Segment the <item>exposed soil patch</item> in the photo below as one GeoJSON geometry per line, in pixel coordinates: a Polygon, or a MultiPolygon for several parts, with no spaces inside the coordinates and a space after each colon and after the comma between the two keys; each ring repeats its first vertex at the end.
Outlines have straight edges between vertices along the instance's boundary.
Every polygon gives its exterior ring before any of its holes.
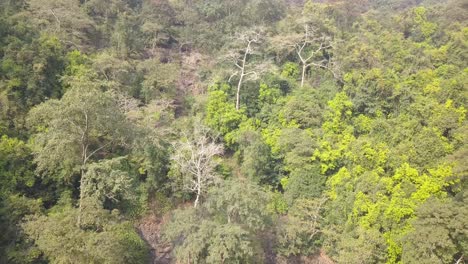
{"type": "MultiPolygon", "coordinates": [[[[154,214],[149,214],[140,220],[137,226],[138,231],[143,240],[147,243],[151,251],[151,258],[149,264],[168,264],[173,263],[172,252],[172,248],[170,244],[164,242],[161,237],[161,228],[169,218],[167,213],[166,216],[158,216],[154,214]]],[[[334,264],[333,260],[327,256],[325,252],[321,249],[317,254],[310,256],[299,256],[285,257],[277,255],[275,251],[276,244],[276,240],[274,232],[266,232],[260,235],[262,243],[264,264],[334,264]]],[[[180,206],[185,207],[192,206],[191,202],[187,202],[180,206]]]]}
{"type": "Polygon", "coordinates": [[[285,258],[283,257],[277,257],[276,262],[274,263],[279,264],[334,264],[333,260],[329,257],[328,257],[322,249],[318,253],[312,256],[301,256],[285,258]]]}
{"type": "Polygon", "coordinates": [[[150,264],[167,264],[171,263],[172,259],[171,254],[172,249],[170,244],[164,243],[161,238],[161,228],[164,222],[164,217],[159,217],[153,214],[150,214],[140,220],[137,227],[140,235],[146,242],[149,246],[151,251],[151,257],[150,264]]]}

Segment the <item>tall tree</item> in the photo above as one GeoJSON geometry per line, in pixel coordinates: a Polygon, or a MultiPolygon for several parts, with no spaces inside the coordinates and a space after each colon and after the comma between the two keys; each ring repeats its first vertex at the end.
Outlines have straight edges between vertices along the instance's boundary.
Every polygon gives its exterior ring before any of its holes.
{"type": "Polygon", "coordinates": [[[242,85],[245,79],[250,76],[257,78],[259,73],[257,69],[251,65],[248,61],[250,55],[254,54],[254,45],[261,43],[261,33],[257,31],[252,31],[250,32],[242,33],[237,36],[237,42],[244,44],[243,48],[237,49],[230,52],[228,56],[234,63],[237,69],[236,70],[229,79],[229,82],[234,76],[238,76],[238,80],[236,94],[236,110],[240,110],[240,94],[242,85]]]}
{"type": "Polygon", "coordinates": [[[257,234],[267,226],[269,216],[266,207],[268,196],[259,186],[252,183],[232,180],[226,182],[219,187],[213,188],[209,193],[206,202],[195,208],[191,208],[175,211],[172,219],[164,227],[163,233],[165,238],[172,242],[175,248],[175,255],[178,261],[185,263],[261,263],[261,255],[258,248],[259,242],[257,234]]]}
{"type": "Polygon", "coordinates": [[[73,82],[71,87],[60,100],[52,99],[34,108],[29,115],[29,120],[36,132],[34,136],[34,154],[38,172],[44,175],[55,175],[62,180],[69,181],[75,173],[79,171],[81,191],[79,208],[82,209],[82,204],[85,178],[88,163],[105,158],[111,149],[128,145],[131,133],[130,127],[114,99],[109,92],[103,92],[95,83],[85,79],[78,79],[73,82]]]}
{"type": "Polygon", "coordinates": [[[312,28],[306,24],[304,27],[304,36],[298,41],[293,44],[295,49],[295,51],[300,60],[302,66],[301,81],[301,87],[305,86],[304,85],[307,70],[312,66],[319,68],[328,69],[328,59],[323,56],[324,51],[331,48],[332,46],[330,37],[324,35],[318,36],[316,30],[312,28]]]}
{"type": "Polygon", "coordinates": [[[175,152],[172,156],[172,159],[180,171],[183,178],[182,183],[184,189],[196,194],[196,198],[194,202],[194,207],[197,207],[200,198],[203,192],[207,191],[207,187],[216,182],[218,178],[214,170],[217,164],[215,158],[223,153],[223,146],[216,143],[216,138],[211,135],[209,129],[199,124],[195,124],[194,131],[192,136],[187,136],[174,144],[175,152]]]}

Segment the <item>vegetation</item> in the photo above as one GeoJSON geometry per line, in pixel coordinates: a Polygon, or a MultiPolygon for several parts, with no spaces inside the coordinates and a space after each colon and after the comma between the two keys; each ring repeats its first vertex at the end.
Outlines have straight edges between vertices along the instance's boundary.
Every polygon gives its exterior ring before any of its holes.
{"type": "Polygon", "coordinates": [[[87,0],[0,0],[0,234],[0,263],[155,263],[156,246],[169,245],[164,263],[303,263],[328,260],[339,263],[465,263],[468,259],[468,120],[468,5],[463,0],[316,0],[87,0]],[[150,242],[139,224],[150,214],[164,224],[150,242]]]}

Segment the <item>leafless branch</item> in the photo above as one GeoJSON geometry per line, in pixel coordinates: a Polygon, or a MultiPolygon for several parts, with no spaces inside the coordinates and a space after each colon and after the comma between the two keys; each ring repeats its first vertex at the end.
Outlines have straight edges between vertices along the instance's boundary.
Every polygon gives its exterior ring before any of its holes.
{"type": "Polygon", "coordinates": [[[175,151],[171,158],[177,165],[184,177],[183,188],[191,192],[196,193],[196,199],[194,203],[195,208],[198,205],[200,196],[205,191],[206,187],[216,182],[218,178],[214,170],[217,165],[215,159],[216,156],[222,155],[224,150],[222,145],[216,143],[216,137],[212,136],[210,130],[198,124],[195,127],[192,137],[185,135],[183,140],[181,140],[173,144],[175,151]]]}
{"type": "Polygon", "coordinates": [[[332,48],[331,38],[325,35],[317,36],[316,29],[310,27],[306,24],[304,27],[304,35],[298,40],[292,44],[299,59],[302,66],[301,87],[304,85],[306,72],[309,67],[314,66],[319,68],[328,69],[329,64],[326,62],[329,60],[323,59],[317,62],[312,60],[315,58],[320,57],[322,51],[332,48]],[[313,46],[317,46],[314,49],[313,46]]]}

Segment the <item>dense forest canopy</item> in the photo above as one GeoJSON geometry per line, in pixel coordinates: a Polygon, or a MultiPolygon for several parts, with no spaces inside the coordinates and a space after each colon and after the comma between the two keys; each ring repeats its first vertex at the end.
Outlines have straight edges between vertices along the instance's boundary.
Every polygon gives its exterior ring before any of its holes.
{"type": "Polygon", "coordinates": [[[45,0],[0,0],[0,234],[0,263],[369,263],[466,263],[468,259],[468,67],[468,2],[461,0],[45,0]]]}

